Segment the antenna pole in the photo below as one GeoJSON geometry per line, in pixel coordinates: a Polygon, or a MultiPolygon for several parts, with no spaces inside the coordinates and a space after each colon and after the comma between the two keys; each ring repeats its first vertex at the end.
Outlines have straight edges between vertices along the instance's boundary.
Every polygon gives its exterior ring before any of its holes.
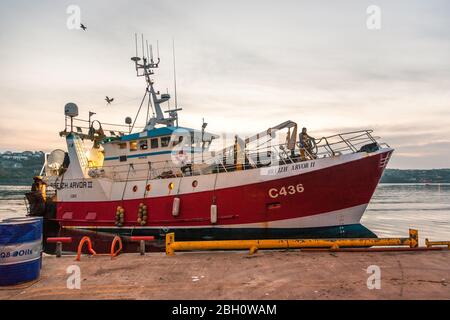
{"type": "MultiPolygon", "coordinates": [[[[138,55],[138,46],[137,33],[135,33],[135,49],[136,53],[135,56],[137,59],[138,55]]],[[[138,66],[137,60],[136,62],[135,60],[135,65],[137,76],[139,75],[138,66]]]]}
{"type": "Polygon", "coordinates": [[[144,38],[142,33],[141,36],[142,50],[142,56],[145,60],[144,44],[144,38]]]}
{"type": "MultiPolygon", "coordinates": [[[[168,109],[170,112],[171,107],[170,109],[170,99],[166,102],[168,102],[168,109]]],[[[167,87],[166,89],[166,93],[169,94],[169,91],[167,87]]]]}
{"type": "Polygon", "coordinates": [[[175,103],[175,109],[179,108],[178,107],[177,100],[177,90],[176,73],[176,67],[175,50],[175,43],[173,38],[173,61],[174,79],[174,85],[175,103]]]}
{"type": "Polygon", "coordinates": [[[151,44],[150,46],[150,56],[152,64],[154,60],[153,57],[153,49],[151,44]]]}
{"type": "Polygon", "coordinates": [[[149,119],[149,112],[151,100],[149,96],[147,107],[146,120],[146,124],[148,123],[149,119]]]}
{"type": "Polygon", "coordinates": [[[137,39],[137,33],[135,33],[135,50],[136,52],[135,57],[139,56],[138,55],[137,39]]]}
{"type": "Polygon", "coordinates": [[[159,42],[157,39],[157,54],[158,62],[160,58],[159,49],[159,42]]]}

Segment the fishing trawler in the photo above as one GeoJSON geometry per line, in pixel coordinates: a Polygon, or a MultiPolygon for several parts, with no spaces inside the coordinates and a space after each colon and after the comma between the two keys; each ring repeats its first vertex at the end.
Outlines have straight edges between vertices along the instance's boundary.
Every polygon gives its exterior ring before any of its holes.
{"type": "Polygon", "coordinates": [[[360,220],[374,192],[393,151],[386,143],[380,143],[370,130],[341,133],[317,139],[306,136],[309,141],[304,142],[295,122],[287,121],[250,137],[242,138],[234,136],[227,146],[215,150],[211,147],[221,136],[206,131],[206,122],[198,129],[178,126],[178,114],[182,109],[176,105],[171,109],[169,103],[171,96],[155,90],[154,72],[160,64],[159,53],[156,59],[148,54],[132,57],[138,77],[144,77],[146,84],[145,93],[135,119],[127,118],[125,125],[110,125],[93,119],[83,120],[78,118],[78,107],[73,102],[65,105],[65,129],[59,133],[66,140],[67,150],[56,150],[46,155],[41,175],[47,191],[41,198],[32,193],[28,195],[31,215],[44,215],[47,220],[57,222],[62,229],[80,229],[126,235],[151,235],[163,238],[167,232],[175,232],[177,239],[214,239],[375,237],[373,233],[361,224],[360,220]],[[147,116],[144,127],[140,129],[134,125],[143,105],[153,110],[153,116],[147,116]],[[167,111],[162,111],[165,103],[170,107],[167,111]]]}

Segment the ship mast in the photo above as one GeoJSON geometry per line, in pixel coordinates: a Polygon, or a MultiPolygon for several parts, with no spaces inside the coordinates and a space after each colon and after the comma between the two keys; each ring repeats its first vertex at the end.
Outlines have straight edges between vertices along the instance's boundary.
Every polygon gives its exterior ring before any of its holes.
{"type": "Polygon", "coordinates": [[[147,41],[146,44],[147,55],[145,55],[144,42],[143,34],[141,37],[142,53],[142,57],[138,57],[138,47],[137,34],[135,34],[136,56],[131,58],[131,59],[135,64],[136,73],[138,77],[144,77],[146,81],[146,90],[132,127],[133,128],[142,107],[148,95],[148,108],[153,105],[155,111],[152,116],[147,122],[144,130],[152,130],[159,124],[169,126],[174,126],[175,122],[178,126],[178,114],[177,112],[182,110],[181,107],[166,111],[170,115],[165,118],[161,106],[161,104],[168,101],[172,97],[167,93],[162,94],[154,89],[154,80],[150,77],[154,74],[153,70],[158,68],[160,63],[159,50],[159,45],[157,45],[157,57],[156,62],[153,56],[153,49],[150,44],[150,48],[147,41]]]}

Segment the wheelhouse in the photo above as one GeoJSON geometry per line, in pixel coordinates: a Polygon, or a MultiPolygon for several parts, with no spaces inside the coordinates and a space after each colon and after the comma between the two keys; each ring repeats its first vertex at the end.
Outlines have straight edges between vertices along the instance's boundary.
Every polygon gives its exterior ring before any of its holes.
{"type": "Polygon", "coordinates": [[[197,154],[208,151],[211,144],[212,140],[219,137],[213,134],[189,128],[181,127],[163,127],[136,133],[113,138],[107,138],[103,143],[105,157],[104,162],[104,166],[110,166],[131,163],[163,162],[180,153],[184,153],[193,157],[197,154]]]}

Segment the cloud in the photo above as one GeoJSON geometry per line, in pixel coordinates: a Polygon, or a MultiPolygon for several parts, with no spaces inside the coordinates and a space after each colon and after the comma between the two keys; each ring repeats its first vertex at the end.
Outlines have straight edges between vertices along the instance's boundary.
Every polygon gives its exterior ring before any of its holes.
{"type": "Polygon", "coordinates": [[[177,60],[178,102],[185,109],[180,115],[182,125],[198,128],[204,116],[213,132],[234,132],[248,136],[290,118],[319,136],[358,129],[371,128],[398,151],[389,165],[400,167],[448,167],[450,155],[447,138],[450,134],[450,44],[448,40],[450,25],[447,14],[450,5],[445,1],[377,1],[382,10],[382,30],[369,32],[366,27],[366,7],[372,3],[357,1],[336,2],[284,1],[280,4],[269,1],[234,1],[222,2],[200,1],[135,1],[132,6],[128,1],[76,1],[82,10],[82,19],[88,27],[88,32],[69,31],[66,27],[68,1],[42,1],[35,3],[20,0],[7,2],[0,11],[1,43],[4,50],[0,51],[0,94],[1,128],[0,149],[50,149],[64,142],[57,135],[64,123],[62,108],[69,100],[77,103],[83,117],[92,109],[103,122],[123,122],[124,117],[135,115],[144,89],[143,78],[136,78],[130,57],[135,55],[134,32],[143,33],[153,43],[159,40],[162,62],[156,78],[157,89],[173,93],[171,40],[175,37],[177,60]],[[105,107],[104,95],[115,96],[116,102],[112,107],[105,107]]]}

